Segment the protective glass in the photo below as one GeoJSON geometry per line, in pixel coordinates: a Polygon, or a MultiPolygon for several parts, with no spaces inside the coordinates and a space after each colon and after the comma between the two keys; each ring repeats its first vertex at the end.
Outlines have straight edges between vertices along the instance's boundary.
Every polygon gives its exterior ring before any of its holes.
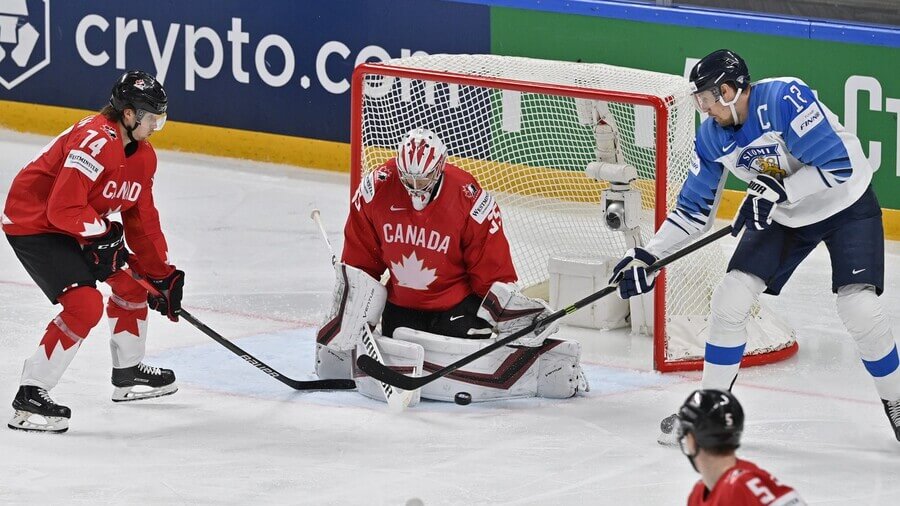
{"type": "Polygon", "coordinates": [[[167,113],[159,114],[155,114],[141,109],[137,111],[136,118],[139,123],[149,125],[150,129],[154,131],[158,131],[162,130],[167,118],[167,113]]]}
{"type": "Polygon", "coordinates": [[[707,113],[712,105],[717,102],[718,102],[721,96],[715,89],[711,89],[693,93],[694,100],[694,104],[698,112],[707,113]]]}

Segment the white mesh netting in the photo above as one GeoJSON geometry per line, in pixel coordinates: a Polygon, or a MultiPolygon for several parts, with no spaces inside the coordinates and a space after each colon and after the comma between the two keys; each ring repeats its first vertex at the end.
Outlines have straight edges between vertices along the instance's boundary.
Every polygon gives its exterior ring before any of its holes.
{"type": "MultiPolygon", "coordinates": [[[[483,187],[493,192],[504,214],[504,224],[521,284],[526,287],[540,286],[548,281],[548,260],[552,255],[620,257],[626,249],[624,236],[607,228],[600,217],[600,193],[605,186],[584,176],[587,163],[597,160],[595,131],[597,115],[590,110],[600,111],[617,135],[619,161],[636,167],[640,179],[633,185],[641,190],[643,211],[641,233],[644,242],[654,233],[657,192],[665,192],[666,211],[671,208],[688,173],[692,159],[695,117],[687,81],[678,76],[599,64],[574,63],[488,55],[429,55],[410,57],[367,66],[364,81],[360,118],[358,146],[362,173],[370,171],[394,155],[399,142],[413,127],[426,127],[436,132],[448,147],[451,162],[473,174],[483,187]],[[660,98],[666,109],[665,159],[657,159],[657,114],[648,97],[660,98]],[[390,77],[391,69],[404,69],[405,78],[390,77]]],[[[659,344],[666,347],[666,359],[675,361],[702,358],[710,296],[725,271],[726,259],[716,243],[668,267],[665,300],[666,332],[657,332],[659,344]]],[[[792,332],[778,322],[766,324],[766,311],[755,310],[752,327],[773,327],[750,339],[748,353],[772,351],[792,344],[792,332]]]]}

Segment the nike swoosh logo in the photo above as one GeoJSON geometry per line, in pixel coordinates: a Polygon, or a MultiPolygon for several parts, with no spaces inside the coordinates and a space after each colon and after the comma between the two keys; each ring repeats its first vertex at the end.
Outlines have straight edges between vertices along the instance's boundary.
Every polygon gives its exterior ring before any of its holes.
{"type": "Polygon", "coordinates": [[[856,270],[858,269],[856,269],[852,270],[852,274],[855,275],[862,272],[866,270],[865,268],[863,269],[856,270]]]}
{"type": "Polygon", "coordinates": [[[723,152],[726,152],[730,150],[736,143],[736,141],[722,148],[723,152]]]}
{"type": "Polygon", "coordinates": [[[390,208],[391,211],[401,211],[406,210],[406,208],[400,207],[396,207],[392,205],[390,208]]]}
{"type": "Polygon", "coordinates": [[[457,316],[452,316],[449,318],[451,322],[456,320],[464,317],[464,315],[459,315],[457,316]]]}

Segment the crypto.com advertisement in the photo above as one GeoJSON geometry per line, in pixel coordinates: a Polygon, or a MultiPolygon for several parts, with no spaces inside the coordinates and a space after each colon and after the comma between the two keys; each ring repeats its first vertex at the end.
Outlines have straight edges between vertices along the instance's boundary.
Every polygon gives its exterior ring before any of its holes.
{"type": "Polygon", "coordinates": [[[331,0],[327,2],[277,0],[158,0],[151,2],[36,0],[0,0],[0,99],[95,110],[105,103],[114,80],[127,69],[142,69],[154,74],[163,82],[170,97],[170,116],[172,120],[343,142],[349,141],[349,90],[352,68],[363,61],[379,61],[420,53],[490,53],[489,11],[487,7],[426,0],[331,0]]]}

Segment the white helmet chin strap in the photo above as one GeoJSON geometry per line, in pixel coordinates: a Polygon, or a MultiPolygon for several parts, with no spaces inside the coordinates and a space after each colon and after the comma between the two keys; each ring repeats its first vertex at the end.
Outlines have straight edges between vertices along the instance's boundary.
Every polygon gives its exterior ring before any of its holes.
{"type": "Polygon", "coordinates": [[[719,103],[724,106],[728,106],[731,112],[732,117],[735,125],[739,125],[740,124],[738,116],[735,107],[735,105],[742,93],[743,89],[738,89],[733,99],[729,102],[725,102],[724,97],[720,96],[719,103]]]}

